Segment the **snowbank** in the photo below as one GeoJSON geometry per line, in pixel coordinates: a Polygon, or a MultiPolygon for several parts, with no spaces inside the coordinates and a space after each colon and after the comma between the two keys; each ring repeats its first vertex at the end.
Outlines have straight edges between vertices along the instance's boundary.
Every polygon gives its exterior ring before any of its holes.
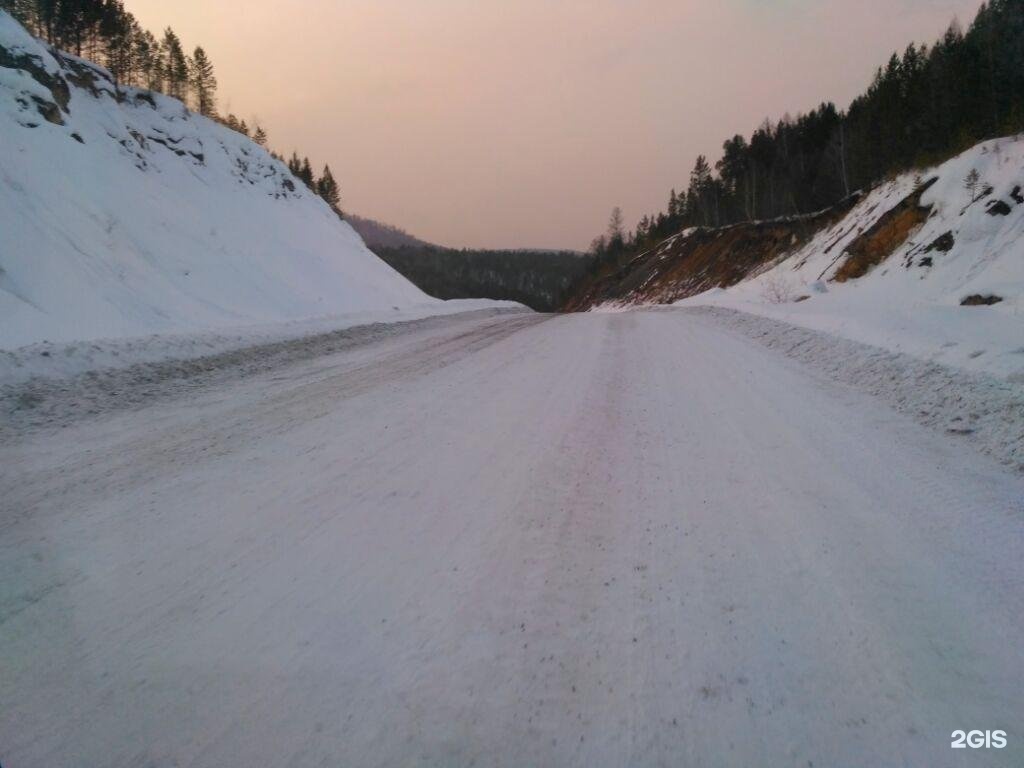
{"type": "MultiPolygon", "coordinates": [[[[184,334],[331,317],[342,325],[378,320],[384,314],[444,312],[463,309],[428,297],[369,251],[355,231],[263,149],[244,136],[185,109],[180,102],[162,95],[130,88],[116,89],[105,69],[47,48],[0,10],[0,106],[0,349],[165,334],[184,334]]],[[[32,357],[32,351],[5,356],[7,370],[32,357]]],[[[99,358],[110,344],[78,345],[80,352],[96,346],[99,358]]],[[[149,340],[149,355],[163,346],[149,340]]],[[[167,342],[181,352],[181,340],[167,342]]]]}
{"type": "Polygon", "coordinates": [[[156,334],[145,336],[82,340],[55,343],[44,341],[9,350],[0,350],[0,390],[34,378],[67,379],[86,372],[121,369],[140,364],[192,360],[239,350],[248,350],[267,345],[312,338],[350,329],[382,324],[393,325],[426,318],[489,310],[498,311],[529,311],[519,303],[488,300],[467,299],[446,301],[430,301],[387,310],[355,312],[280,323],[246,325],[199,332],[156,334]]]}
{"type": "Polygon", "coordinates": [[[713,317],[717,324],[724,325],[805,364],[811,369],[829,378],[870,394],[927,427],[938,430],[971,444],[974,448],[1019,471],[1024,471],[1024,384],[1006,380],[986,373],[962,371],[913,356],[837,337],[831,334],[721,307],[691,307],[687,311],[713,317]]]}
{"type": "Polygon", "coordinates": [[[809,243],[759,274],[734,286],[682,300],[677,305],[715,305],[744,310],[935,362],[1024,382],[1024,138],[1007,138],[985,142],[931,171],[901,176],[872,191],[835,225],[822,230],[809,243]],[[931,181],[919,202],[931,211],[890,256],[861,277],[838,283],[832,280],[846,259],[846,248],[915,190],[931,181]],[[968,296],[997,296],[1001,301],[990,306],[960,306],[968,296]],[[978,183],[972,192],[964,185],[972,170],[978,171],[978,183]]]}

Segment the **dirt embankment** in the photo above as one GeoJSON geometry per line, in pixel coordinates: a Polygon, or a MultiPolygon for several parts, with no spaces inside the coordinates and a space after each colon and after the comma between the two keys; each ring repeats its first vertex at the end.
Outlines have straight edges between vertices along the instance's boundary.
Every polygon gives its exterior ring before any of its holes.
{"type": "MultiPolygon", "coordinates": [[[[861,277],[896,251],[926,220],[932,211],[931,206],[921,206],[922,194],[938,180],[934,177],[920,186],[909,196],[879,218],[877,222],[849,244],[846,249],[847,257],[833,277],[834,281],[841,282],[861,277]]],[[[943,245],[939,244],[935,246],[941,249],[943,245]]]]}
{"type": "Polygon", "coordinates": [[[605,302],[632,304],[668,303],[718,287],[728,287],[741,281],[757,268],[797,249],[822,229],[835,223],[853,207],[858,198],[852,197],[830,209],[816,214],[772,221],[743,223],[717,229],[699,228],[682,232],[664,241],[654,248],[636,256],[624,264],[606,265],[584,281],[562,308],[566,311],[584,311],[605,302]]]}

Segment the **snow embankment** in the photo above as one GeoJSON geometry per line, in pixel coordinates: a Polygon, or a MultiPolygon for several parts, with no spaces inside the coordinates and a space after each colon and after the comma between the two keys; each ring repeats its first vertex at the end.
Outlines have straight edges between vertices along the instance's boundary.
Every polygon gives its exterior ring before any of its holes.
{"type": "Polygon", "coordinates": [[[483,311],[504,312],[530,310],[517,303],[488,300],[466,299],[445,301],[430,301],[387,310],[355,312],[280,323],[252,324],[200,332],[154,334],[146,336],[84,340],[56,343],[45,341],[10,350],[0,349],[0,396],[32,379],[67,380],[88,372],[119,370],[143,364],[157,364],[199,360],[234,352],[252,353],[267,346],[297,342],[309,343],[328,335],[342,334],[384,325],[397,327],[402,324],[428,318],[483,311]]]}
{"type": "Polygon", "coordinates": [[[478,311],[455,311],[445,314],[406,311],[383,322],[367,322],[339,325],[340,320],[298,323],[288,328],[277,326],[264,329],[245,328],[237,335],[168,336],[96,344],[89,342],[48,355],[42,349],[27,365],[16,368],[13,375],[0,375],[0,443],[12,435],[22,436],[35,427],[66,427],[74,421],[120,410],[152,405],[164,399],[192,395],[216,385],[225,385],[317,359],[317,370],[328,370],[337,362],[328,358],[386,341],[406,341],[414,348],[430,344],[431,333],[496,328],[503,331],[542,321],[543,317],[524,309],[493,308],[477,301],[478,311]]]}
{"type": "Polygon", "coordinates": [[[984,142],[935,169],[899,177],[873,190],[835,225],[822,230],[810,242],[740,284],[676,302],[682,306],[713,305],[742,310],[930,361],[1019,383],[1024,381],[1024,138],[1008,138],[984,142]],[[841,270],[858,243],[874,233],[874,248],[891,246],[887,256],[861,276],[842,281],[841,270]],[[918,219],[901,240],[898,226],[880,229],[883,219],[918,190],[918,219]]]}
{"type": "Polygon", "coordinates": [[[298,335],[296,323],[313,322],[311,332],[386,319],[397,320],[476,308],[485,304],[447,304],[426,295],[369,251],[356,232],[259,145],[216,122],[188,111],[180,102],[157,93],[116,86],[105,70],[81,59],[49,49],[0,11],[0,253],[0,376],[77,371],[134,353],[134,360],[220,351],[229,339],[245,344],[298,335]]]}
{"type": "Polygon", "coordinates": [[[723,307],[689,307],[686,311],[712,317],[715,321],[807,365],[811,370],[880,399],[889,406],[926,426],[967,442],[974,448],[1019,471],[1024,471],[1024,385],[985,373],[965,371],[923,360],[918,357],[837,337],[831,334],[723,307]]]}

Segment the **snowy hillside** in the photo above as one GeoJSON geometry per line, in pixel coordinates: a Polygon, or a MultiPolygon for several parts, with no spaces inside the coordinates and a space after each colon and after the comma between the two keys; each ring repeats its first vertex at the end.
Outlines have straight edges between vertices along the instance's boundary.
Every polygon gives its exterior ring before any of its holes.
{"type": "Polygon", "coordinates": [[[683,300],[681,304],[717,304],[754,312],[954,366],[1024,380],[1024,138],[1006,138],[982,143],[931,171],[901,176],[873,190],[838,222],[819,231],[809,242],[736,285],[683,300]]]}
{"type": "Polygon", "coordinates": [[[0,348],[9,349],[45,340],[52,342],[212,329],[408,307],[415,304],[439,305],[371,253],[355,232],[273,158],[249,139],[215,122],[187,111],[180,102],[159,94],[131,88],[116,88],[106,70],[43,46],[5,13],[0,11],[0,348]]]}

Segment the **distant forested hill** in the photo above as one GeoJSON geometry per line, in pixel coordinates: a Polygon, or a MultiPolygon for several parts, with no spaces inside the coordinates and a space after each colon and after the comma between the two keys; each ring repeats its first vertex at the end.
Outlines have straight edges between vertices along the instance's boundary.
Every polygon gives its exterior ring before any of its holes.
{"type": "Polygon", "coordinates": [[[560,306],[591,268],[594,259],[587,255],[569,251],[523,250],[479,250],[446,248],[422,240],[395,226],[352,214],[346,214],[345,218],[360,235],[369,247],[387,263],[425,292],[438,298],[484,298],[518,301],[538,311],[553,311],[560,306]]]}
{"type": "Polygon", "coordinates": [[[435,246],[412,235],[398,227],[353,214],[347,213],[344,218],[357,232],[371,249],[378,248],[396,248],[405,247],[418,248],[435,246]]]}
{"type": "Polygon", "coordinates": [[[576,285],[591,269],[592,257],[574,252],[511,250],[456,250],[437,246],[388,248],[370,244],[371,248],[385,261],[425,292],[438,298],[485,298],[518,301],[538,311],[552,311],[560,307],[576,285]]]}

